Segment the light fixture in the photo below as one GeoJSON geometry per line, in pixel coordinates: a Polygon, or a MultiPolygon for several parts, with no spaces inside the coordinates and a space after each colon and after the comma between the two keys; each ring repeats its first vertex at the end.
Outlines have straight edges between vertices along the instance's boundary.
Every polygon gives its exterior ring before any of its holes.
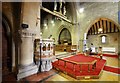
{"type": "Polygon", "coordinates": [[[40,32],[40,35],[42,35],[42,32],[40,32]]]}
{"type": "Polygon", "coordinates": [[[54,22],[52,19],[51,21],[52,25],[54,22]]]}
{"type": "Polygon", "coordinates": [[[48,23],[48,19],[45,19],[44,22],[43,26],[46,27],[47,27],[48,23]]]}
{"type": "Polygon", "coordinates": [[[85,8],[80,8],[79,11],[81,13],[83,13],[84,9],[85,8]]]}
{"type": "Polygon", "coordinates": [[[47,25],[45,22],[44,24],[45,28],[47,25]]]}
{"type": "Polygon", "coordinates": [[[104,29],[100,28],[98,30],[99,32],[103,32],[101,31],[104,29]]]}

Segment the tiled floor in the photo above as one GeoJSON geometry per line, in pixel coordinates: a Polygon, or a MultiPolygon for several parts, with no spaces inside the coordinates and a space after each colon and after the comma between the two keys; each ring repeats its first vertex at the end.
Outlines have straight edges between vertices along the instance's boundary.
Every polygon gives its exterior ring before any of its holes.
{"type": "Polygon", "coordinates": [[[58,72],[52,69],[51,70],[47,72],[43,72],[29,76],[25,78],[20,80],[21,81],[40,81],[40,82],[44,81],[49,78],[56,75],[58,72]]]}
{"type": "MultiPolygon", "coordinates": [[[[59,72],[55,70],[51,69],[53,70],[51,70],[48,72],[39,73],[34,75],[32,75],[21,80],[19,80],[23,82],[24,81],[30,82],[28,81],[34,81],[38,82],[36,81],[42,82],[49,81],[53,82],[60,81],[118,81],[120,78],[120,76],[117,74],[105,71],[103,71],[99,79],[84,79],[78,80],[71,77],[61,72],[59,72]]],[[[116,58],[106,57],[102,57],[107,60],[106,66],[107,65],[115,67],[118,67],[118,63],[120,62],[120,60],[119,60],[116,58]]],[[[6,77],[6,80],[11,79],[10,75],[7,79],[6,77]]]]}
{"type": "MultiPolygon", "coordinates": [[[[35,76],[34,75],[32,79],[35,79],[33,80],[37,79],[36,80],[42,78],[43,78],[43,80],[41,81],[55,81],[53,82],[58,81],[118,81],[120,77],[120,76],[117,75],[119,74],[110,73],[112,72],[103,71],[99,79],[86,79],[88,80],[84,79],[78,80],[71,77],[61,72],[57,73],[56,71],[52,70],[52,74],[51,72],[50,76],[47,77],[47,75],[44,79],[43,77],[45,76],[43,75],[35,76]]],[[[116,58],[106,57],[102,57],[107,60],[107,64],[106,65],[117,67],[118,67],[118,62],[120,62],[120,60],[119,60],[116,58]]],[[[31,79],[26,79],[29,80],[31,81],[31,79]]]]}
{"type": "Polygon", "coordinates": [[[13,73],[9,73],[9,74],[2,77],[2,82],[4,83],[8,83],[12,81],[17,82],[16,77],[13,73]]]}

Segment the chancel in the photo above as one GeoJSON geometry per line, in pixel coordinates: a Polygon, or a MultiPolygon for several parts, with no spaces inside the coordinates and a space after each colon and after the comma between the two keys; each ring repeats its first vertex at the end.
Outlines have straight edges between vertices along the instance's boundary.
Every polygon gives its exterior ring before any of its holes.
{"type": "Polygon", "coordinates": [[[120,8],[120,2],[116,0],[109,0],[111,1],[106,0],[102,2],[97,2],[97,0],[94,0],[94,2],[88,1],[86,2],[82,0],[82,2],[77,0],[73,1],[63,0],[51,0],[47,2],[49,0],[43,0],[36,2],[8,2],[2,1],[2,8],[0,11],[2,14],[1,18],[2,24],[0,28],[1,37],[2,37],[1,41],[2,45],[1,58],[2,58],[0,68],[2,75],[2,82],[14,82],[12,81],[19,82],[52,82],[57,81],[55,82],[62,81],[81,81],[79,82],[86,81],[114,81],[117,83],[119,80],[120,69],[119,65],[120,59],[120,21],[120,12],[119,14],[120,8]]]}

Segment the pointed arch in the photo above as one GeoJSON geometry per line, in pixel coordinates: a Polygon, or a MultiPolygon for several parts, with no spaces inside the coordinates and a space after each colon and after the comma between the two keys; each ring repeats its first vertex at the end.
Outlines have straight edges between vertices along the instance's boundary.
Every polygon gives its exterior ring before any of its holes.
{"type": "MultiPolygon", "coordinates": [[[[2,14],[2,34],[4,38],[4,40],[2,40],[7,42],[2,42],[2,48],[5,48],[6,52],[5,50],[6,56],[4,56],[4,54],[1,55],[5,57],[1,58],[4,60],[3,63],[3,64],[7,64],[2,66],[6,66],[8,68],[9,72],[12,72],[12,31],[10,22],[4,14],[2,14]],[[4,47],[5,44],[6,47],[4,47]]],[[[4,72],[3,74],[5,74],[4,72]]],[[[7,72],[7,71],[6,70],[6,72],[7,72]]]]}
{"type": "Polygon", "coordinates": [[[71,35],[70,31],[66,28],[63,28],[60,32],[58,40],[59,44],[62,44],[67,43],[71,45],[72,43],[71,39],[71,35]]]}

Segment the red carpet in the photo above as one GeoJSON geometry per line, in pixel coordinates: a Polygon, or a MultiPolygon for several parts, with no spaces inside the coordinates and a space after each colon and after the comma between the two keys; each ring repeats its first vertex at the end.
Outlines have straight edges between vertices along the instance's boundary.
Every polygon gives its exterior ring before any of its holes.
{"type": "Polygon", "coordinates": [[[105,64],[106,60],[102,60],[104,59],[100,60],[100,59],[95,57],[85,56],[83,54],[79,54],[71,57],[65,58],[64,59],[64,60],[68,60],[78,62],[90,62],[94,60],[97,60],[96,65],[96,67],[93,71],[92,69],[92,65],[90,65],[90,72],[88,72],[88,65],[86,64],[82,65],[82,69],[81,67],[82,72],[80,72],[80,68],[79,65],[75,65],[75,71],[73,71],[73,64],[68,62],[66,62],[66,69],[64,66],[64,61],[60,60],[59,62],[59,66],[58,63],[58,61],[57,61],[53,63],[53,67],[58,69],[64,72],[68,72],[66,73],[76,76],[99,76],[99,75],[105,64]]]}
{"type": "Polygon", "coordinates": [[[120,74],[120,68],[116,68],[108,66],[104,66],[103,70],[115,73],[120,74]]]}

